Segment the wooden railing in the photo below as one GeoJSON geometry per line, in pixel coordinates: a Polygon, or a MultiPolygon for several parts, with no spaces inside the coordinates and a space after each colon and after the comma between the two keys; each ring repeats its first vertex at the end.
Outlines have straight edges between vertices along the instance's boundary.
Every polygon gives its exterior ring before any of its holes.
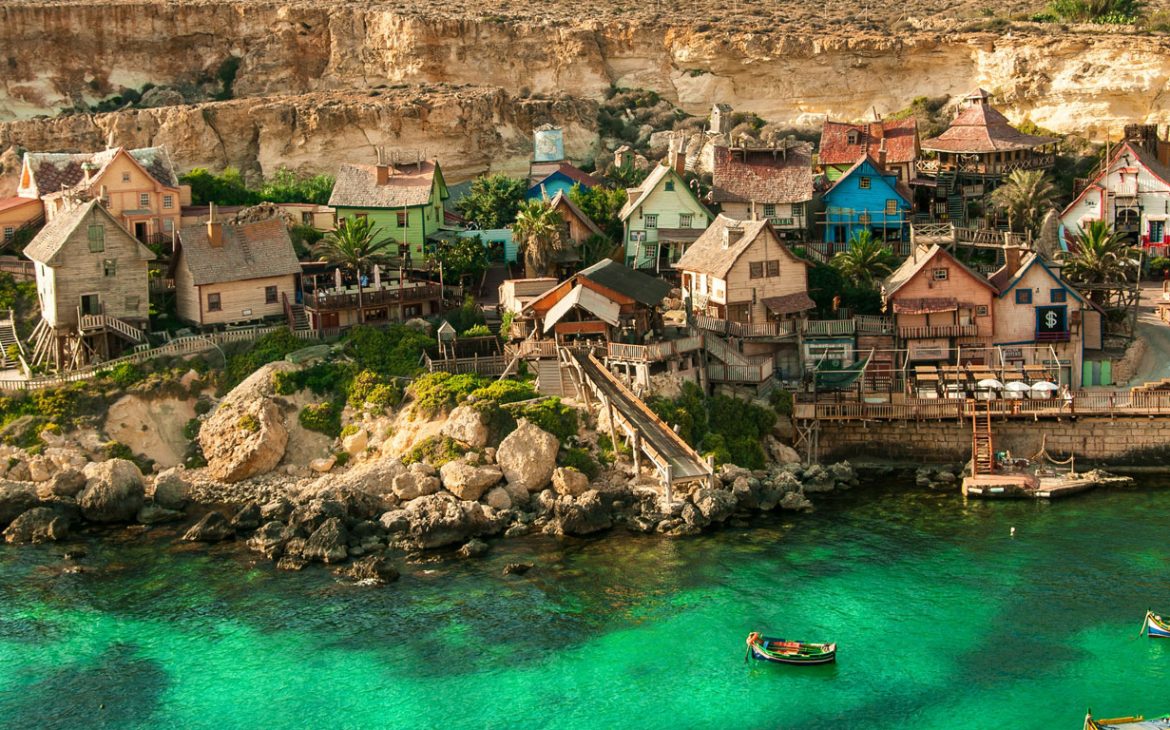
{"type": "Polygon", "coordinates": [[[856,324],[856,333],[866,335],[889,335],[894,333],[894,323],[892,318],[874,315],[857,315],[853,318],[856,324]]]}
{"type": "Polygon", "coordinates": [[[31,280],[35,278],[35,265],[32,261],[21,260],[17,258],[5,256],[0,258],[0,273],[7,273],[20,280],[31,280]]]}
{"type": "Polygon", "coordinates": [[[701,349],[703,345],[703,337],[698,335],[688,337],[676,340],[669,340],[648,345],[640,345],[610,342],[607,346],[607,357],[611,360],[616,360],[638,362],[656,362],[669,359],[676,356],[701,349]]]}
{"type": "MultiPolygon", "coordinates": [[[[365,289],[361,295],[361,307],[365,309],[381,306],[393,306],[442,299],[442,288],[436,284],[421,284],[415,283],[401,288],[365,289]]],[[[308,310],[323,311],[356,310],[359,306],[359,296],[357,292],[332,292],[324,291],[315,295],[309,293],[305,297],[304,305],[308,310]]]]}
{"type": "Polygon", "coordinates": [[[714,332],[721,335],[739,337],[760,337],[781,338],[794,336],[796,332],[796,320],[790,320],[774,322],[750,323],[744,323],[714,318],[704,315],[695,315],[695,326],[699,329],[714,332]]]}
{"type": "Polygon", "coordinates": [[[953,324],[946,325],[901,326],[897,328],[899,339],[922,339],[978,336],[979,331],[978,324],[953,324]]]}
{"type": "Polygon", "coordinates": [[[840,320],[806,320],[803,325],[803,333],[807,336],[849,336],[854,334],[856,329],[856,323],[854,319],[844,319],[840,320]]]}
{"type": "Polygon", "coordinates": [[[526,340],[519,343],[505,343],[505,357],[510,360],[516,357],[525,358],[557,358],[557,345],[555,341],[549,340],[526,340]]]}
{"type": "Polygon", "coordinates": [[[82,313],[79,317],[79,328],[83,331],[101,329],[111,329],[136,342],[141,342],[145,340],[145,333],[140,329],[118,318],[103,314],[90,315],[82,313]]]}
{"type": "Polygon", "coordinates": [[[473,355],[469,357],[453,358],[437,358],[432,360],[428,355],[425,360],[429,372],[441,371],[456,374],[470,373],[488,376],[497,376],[503,373],[510,359],[502,355],[488,356],[473,355]]]}
{"type": "Polygon", "coordinates": [[[1075,391],[1070,402],[1055,393],[1051,398],[995,399],[990,401],[971,399],[932,399],[908,398],[898,402],[873,403],[860,401],[801,403],[794,404],[794,417],[798,419],[845,420],[944,420],[969,419],[977,410],[980,414],[989,411],[994,418],[1065,418],[1075,415],[1079,417],[1137,417],[1170,416],[1170,390],[1132,393],[1128,391],[1075,391]]]}
{"type": "Polygon", "coordinates": [[[774,368],[773,361],[769,358],[745,365],[731,365],[720,363],[708,363],[707,368],[708,379],[714,382],[746,383],[757,384],[762,383],[772,376],[774,368]]]}

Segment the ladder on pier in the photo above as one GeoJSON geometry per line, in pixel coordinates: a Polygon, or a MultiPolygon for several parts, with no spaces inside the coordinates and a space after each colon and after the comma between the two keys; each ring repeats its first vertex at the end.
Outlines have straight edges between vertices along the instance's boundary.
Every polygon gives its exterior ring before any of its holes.
{"type": "Polygon", "coordinates": [[[994,447],[991,426],[991,411],[989,402],[981,415],[978,406],[973,411],[972,418],[973,422],[972,475],[989,474],[994,471],[994,447]]]}

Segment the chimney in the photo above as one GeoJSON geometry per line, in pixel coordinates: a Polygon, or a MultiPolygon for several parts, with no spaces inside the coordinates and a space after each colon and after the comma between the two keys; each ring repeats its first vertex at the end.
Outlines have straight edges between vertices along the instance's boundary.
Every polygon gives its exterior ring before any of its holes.
{"type": "Polygon", "coordinates": [[[744,230],[737,224],[724,227],[722,245],[723,249],[728,249],[732,245],[736,243],[743,237],[744,230]]]}
{"type": "Polygon", "coordinates": [[[887,149],[885,137],[882,137],[880,142],[877,161],[879,169],[883,172],[886,170],[887,154],[887,149]]]}
{"type": "Polygon", "coordinates": [[[1009,277],[1014,276],[1020,268],[1022,253],[1021,248],[1012,244],[1005,244],[1004,249],[1006,275],[1009,277]]]}
{"type": "Polygon", "coordinates": [[[207,224],[207,233],[209,245],[213,248],[222,248],[223,244],[223,232],[222,223],[217,219],[215,209],[215,204],[211,203],[209,207],[209,218],[207,224]]]}
{"type": "Polygon", "coordinates": [[[83,183],[87,188],[91,183],[91,163],[87,161],[81,164],[81,168],[83,173],[83,183]]]}
{"type": "Polygon", "coordinates": [[[387,163],[384,148],[380,146],[376,147],[377,154],[376,175],[376,185],[383,186],[387,184],[391,173],[390,167],[387,163]]]}
{"type": "Polygon", "coordinates": [[[685,149],[685,141],[681,139],[672,139],[670,145],[670,150],[668,156],[668,165],[677,173],[681,176],[685,173],[686,162],[685,149]]]}

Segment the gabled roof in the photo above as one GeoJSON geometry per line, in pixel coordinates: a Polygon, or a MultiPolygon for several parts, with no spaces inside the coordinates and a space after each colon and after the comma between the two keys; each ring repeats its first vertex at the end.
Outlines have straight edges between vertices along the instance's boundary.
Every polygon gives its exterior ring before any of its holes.
{"type": "Polygon", "coordinates": [[[670,285],[664,281],[627,267],[610,259],[603,260],[579,272],[574,276],[585,278],[613,291],[631,298],[638,302],[647,306],[654,306],[660,303],[670,290],[670,285]]]}
{"type": "Polygon", "coordinates": [[[820,165],[850,165],[867,155],[877,156],[883,138],[886,142],[887,164],[897,164],[913,162],[917,158],[919,149],[917,120],[912,117],[904,120],[885,120],[866,123],[853,123],[826,121],[823,126],[818,155],[820,165]],[[849,132],[856,132],[857,143],[849,144],[849,132]]]}
{"type": "Polygon", "coordinates": [[[12,196],[10,197],[0,198],[0,212],[11,210],[29,204],[36,204],[39,206],[43,203],[37,198],[32,198],[12,196]]]}
{"type": "Polygon", "coordinates": [[[442,174],[437,161],[425,160],[416,164],[389,165],[390,174],[385,185],[377,185],[377,165],[343,164],[339,169],[328,205],[335,207],[362,208],[402,208],[424,206],[430,203],[433,184],[436,174],[442,184],[442,174]]]}
{"type": "Polygon", "coordinates": [[[712,200],[721,203],[733,202],[742,203],[789,204],[810,201],[813,196],[813,179],[811,163],[811,144],[801,143],[783,150],[733,150],[722,145],[714,149],[714,166],[712,186],[712,200]]]}
{"type": "Polygon", "coordinates": [[[573,202],[569,196],[565,195],[563,191],[558,191],[553,197],[549,204],[554,209],[562,205],[566,206],[572,215],[579,219],[593,234],[601,236],[604,235],[598,226],[573,202]]]}
{"type": "Polygon", "coordinates": [[[166,187],[177,188],[179,183],[168,153],[164,146],[147,148],[129,149],[118,147],[94,153],[26,153],[24,161],[30,172],[38,194],[44,196],[84,184],[85,171],[82,165],[88,165],[91,181],[99,178],[120,153],[124,153],[147,174],[166,187]]]}
{"type": "Polygon", "coordinates": [[[106,226],[107,230],[111,227],[137,244],[139,258],[148,261],[156,259],[155,254],[137,240],[96,200],[90,200],[84,203],[59,211],[40,231],[23,251],[27,258],[50,267],[55,267],[61,263],[60,256],[71,235],[82,225],[88,225],[96,220],[106,226]]]}
{"type": "Polygon", "coordinates": [[[806,265],[805,261],[792,254],[776,235],[769,222],[765,220],[739,221],[720,214],[695,242],[689,247],[673,268],[690,272],[703,273],[722,279],[734,265],[741,255],[751,248],[761,236],[769,236],[766,244],[788,253],[789,257],[806,265]],[[724,248],[724,239],[726,231],[740,231],[741,235],[724,248]]]}
{"type": "Polygon", "coordinates": [[[1085,299],[1059,275],[1050,268],[1041,256],[1033,252],[1029,254],[1022,259],[1019,267],[1014,273],[1009,275],[1005,266],[991,275],[990,279],[992,283],[999,291],[999,297],[1004,299],[1010,291],[1016,287],[1032,267],[1038,264],[1052,280],[1077,300],[1084,303],[1085,299]]]}
{"type": "Polygon", "coordinates": [[[570,291],[567,295],[551,307],[545,315],[543,331],[547,333],[572,307],[577,306],[590,312],[613,327],[619,325],[620,305],[596,291],[577,284],[570,291]]]}
{"type": "Polygon", "coordinates": [[[182,262],[191,273],[196,285],[201,285],[298,274],[301,270],[288,231],[280,218],[241,224],[221,223],[223,234],[223,245],[217,248],[210,245],[206,223],[183,228],[180,233],[180,255],[182,262]]]}
{"type": "Polygon", "coordinates": [[[574,183],[578,183],[587,188],[601,185],[601,181],[566,161],[559,161],[555,162],[536,162],[531,165],[529,179],[530,188],[536,188],[551,176],[559,174],[574,183]]]}
{"type": "Polygon", "coordinates": [[[691,196],[700,209],[709,213],[687,185],[684,178],[667,165],[660,164],[655,166],[639,187],[627,189],[628,200],[621,210],[619,217],[623,222],[636,210],[641,206],[664,178],[671,177],[676,181],[678,189],[685,189],[686,193],[691,196]]]}
{"type": "Polygon", "coordinates": [[[1005,116],[989,105],[987,92],[979,90],[966,98],[972,102],[962,110],[946,131],[937,137],[923,141],[922,146],[923,150],[961,153],[983,153],[1030,149],[1057,141],[1053,138],[1028,135],[1012,127],[1005,116]]]}
{"type": "Polygon", "coordinates": [[[1111,174],[1123,155],[1132,155],[1139,165],[1145,168],[1170,189],[1170,168],[1163,164],[1151,153],[1129,141],[1125,141],[1115,148],[1108,163],[1076,197],[1059,215],[1062,219],[1081,201],[1090,190],[1102,188],[1101,180],[1111,174]]]}
{"type": "Polygon", "coordinates": [[[838,179],[823,194],[826,198],[839,186],[862,168],[868,166],[872,176],[881,177],[885,183],[891,187],[907,204],[911,204],[914,195],[907,184],[891,173],[881,171],[876,160],[870,157],[863,157],[842,173],[838,179]],[[889,178],[894,178],[892,182],[889,178]]]}
{"type": "Polygon", "coordinates": [[[882,282],[882,295],[887,299],[892,296],[904,285],[914,278],[937,256],[941,256],[947,259],[949,265],[954,265],[966,272],[979,283],[985,286],[994,293],[998,294],[997,288],[979,273],[975,272],[935,243],[928,248],[920,247],[916,255],[910,256],[882,282]]]}

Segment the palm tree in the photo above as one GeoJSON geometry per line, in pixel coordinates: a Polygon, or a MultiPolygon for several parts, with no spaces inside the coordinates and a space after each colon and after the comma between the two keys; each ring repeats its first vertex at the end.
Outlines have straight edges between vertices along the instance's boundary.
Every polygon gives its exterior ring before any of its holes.
{"type": "Polygon", "coordinates": [[[1004,212],[1007,216],[1009,229],[1016,232],[1036,233],[1044,216],[1053,206],[1053,201],[1056,196],[1056,189],[1046,174],[1039,170],[1016,170],[1009,175],[1006,181],[991,194],[991,203],[995,208],[1004,212]]]}
{"type": "MultiPolygon", "coordinates": [[[[1077,235],[1073,248],[1060,254],[1064,275],[1072,282],[1078,284],[1114,284],[1127,282],[1132,273],[1136,276],[1140,254],[1121,234],[1111,229],[1107,222],[1098,220],[1089,222],[1077,235]]],[[[1099,304],[1103,302],[1103,291],[1090,291],[1090,299],[1099,304]]]]}
{"type": "Polygon", "coordinates": [[[876,278],[882,278],[892,272],[896,259],[891,249],[885,246],[883,242],[873,237],[872,232],[868,229],[863,229],[854,233],[849,242],[847,250],[839,252],[829,260],[830,265],[859,288],[873,289],[876,278]]]}
{"type": "Polygon", "coordinates": [[[362,275],[370,266],[386,261],[388,257],[385,252],[394,242],[389,238],[378,238],[379,231],[368,218],[351,217],[342,219],[335,230],[326,235],[313,249],[319,260],[337,264],[355,272],[358,283],[359,322],[363,321],[363,292],[362,275]]]}
{"type": "Polygon", "coordinates": [[[513,234],[523,251],[527,277],[549,275],[553,268],[556,255],[564,246],[563,219],[560,213],[543,200],[533,200],[527,202],[521,207],[513,227],[513,234]]]}

